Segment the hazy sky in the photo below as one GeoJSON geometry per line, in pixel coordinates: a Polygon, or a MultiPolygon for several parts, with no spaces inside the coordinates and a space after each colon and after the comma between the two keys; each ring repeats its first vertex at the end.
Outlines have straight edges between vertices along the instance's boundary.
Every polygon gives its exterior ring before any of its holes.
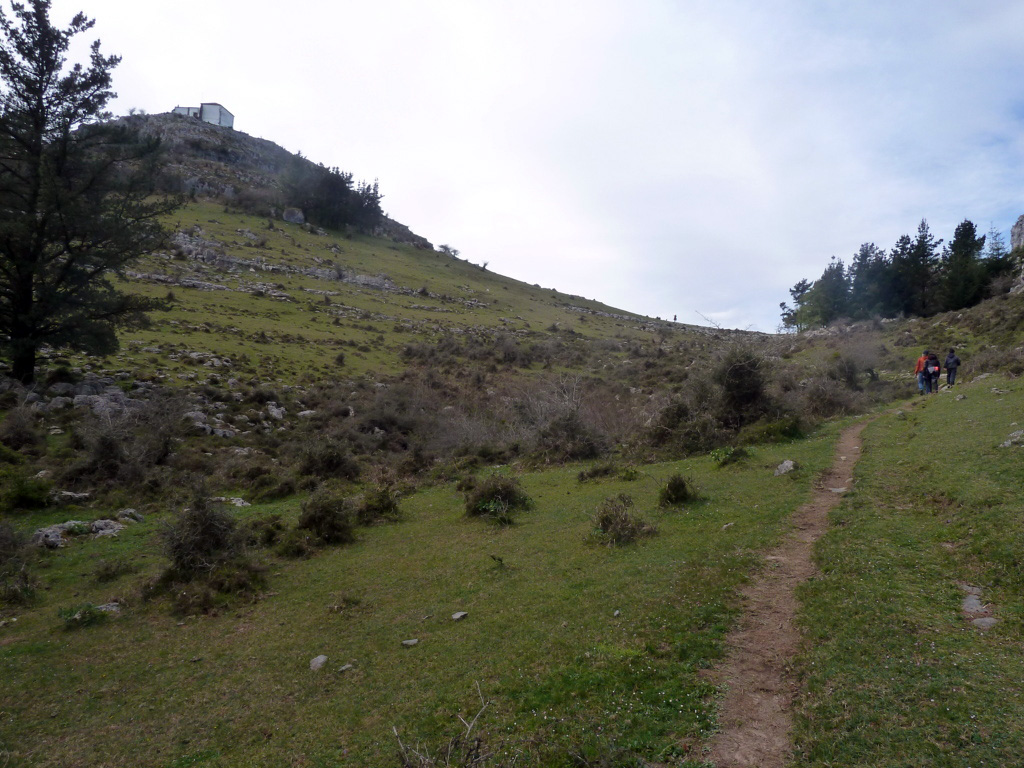
{"type": "Polygon", "coordinates": [[[207,101],[220,102],[235,115],[235,128],[366,180],[379,179],[385,212],[437,244],[448,244],[497,272],[641,313],[684,322],[773,331],[789,288],[801,278],[817,279],[833,254],[847,261],[863,241],[887,249],[927,217],[935,236],[949,239],[957,223],[968,217],[985,233],[994,224],[1009,242],[1009,228],[1024,209],[1024,75],[1024,4],[1018,0],[861,2],[830,0],[358,0],[173,0],[53,0],[52,19],[62,26],[80,9],[98,22],[84,43],[99,37],[104,52],[124,57],[114,76],[118,115],[133,107],[154,113],[207,101]]]}

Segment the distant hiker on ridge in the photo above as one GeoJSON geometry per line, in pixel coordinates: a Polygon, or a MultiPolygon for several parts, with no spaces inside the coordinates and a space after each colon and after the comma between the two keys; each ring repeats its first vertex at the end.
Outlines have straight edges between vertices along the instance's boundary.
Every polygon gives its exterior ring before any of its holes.
{"type": "Polygon", "coordinates": [[[955,348],[950,348],[944,364],[947,372],[947,387],[951,388],[955,382],[958,367],[960,366],[961,362],[960,358],[955,353],[955,348]]]}

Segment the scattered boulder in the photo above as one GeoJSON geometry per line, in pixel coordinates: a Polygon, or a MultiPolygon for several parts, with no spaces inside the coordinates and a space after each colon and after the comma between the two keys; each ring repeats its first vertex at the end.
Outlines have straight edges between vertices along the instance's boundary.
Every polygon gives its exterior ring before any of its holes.
{"type": "Polygon", "coordinates": [[[1024,446],[1024,430],[1017,430],[1009,435],[1007,440],[998,447],[1005,448],[1024,446]]]}
{"type": "Polygon", "coordinates": [[[795,470],[797,466],[795,462],[791,460],[785,460],[777,467],[774,473],[775,476],[779,476],[787,474],[795,470]]]}
{"type": "Polygon", "coordinates": [[[145,518],[133,508],[125,508],[117,512],[115,516],[117,520],[121,521],[142,522],[145,518]]]}
{"type": "Polygon", "coordinates": [[[55,505],[60,506],[81,503],[89,500],[90,494],[86,492],[78,493],[69,491],[53,490],[50,495],[50,501],[55,505]]]}
{"type": "Polygon", "coordinates": [[[406,647],[413,647],[419,643],[419,639],[409,639],[407,640],[403,640],[401,644],[406,647]]]}
{"type": "Polygon", "coordinates": [[[37,529],[31,538],[30,543],[35,546],[40,546],[51,549],[59,548],[65,545],[67,537],[74,535],[82,535],[91,532],[91,526],[83,521],[73,520],[37,529]]]}
{"type": "Polygon", "coordinates": [[[468,616],[468,612],[462,611],[454,612],[451,617],[453,621],[460,621],[468,616]]]}
{"type": "Polygon", "coordinates": [[[346,664],[338,669],[338,673],[343,673],[354,669],[354,664],[346,664]]]}
{"type": "Polygon", "coordinates": [[[125,525],[116,521],[107,519],[93,521],[90,527],[91,532],[97,537],[108,536],[116,536],[118,532],[124,529],[125,525]]]}
{"type": "Polygon", "coordinates": [[[309,666],[311,671],[317,671],[321,669],[326,663],[328,661],[328,657],[325,655],[318,655],[311,660],[309,666]]]}

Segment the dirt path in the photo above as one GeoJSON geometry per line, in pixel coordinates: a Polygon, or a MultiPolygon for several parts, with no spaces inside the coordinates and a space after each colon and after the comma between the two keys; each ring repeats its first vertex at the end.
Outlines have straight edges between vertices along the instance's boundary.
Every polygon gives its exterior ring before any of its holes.
{"type": "Polygon", "coordinates": [[[768,568],[751,584],[743,590],[745,609],[740,624],[727,638],[728,652],[722,665],[710,673],[710,678],[725,689],[720,715],[721,731],[712,739],[709,759],[719,768],[784,768],[791,758],[791,705],[797,688],[789,666],[800,645],[800,635],[793,622],[798,607],[794,588],[818,572],[811,558],[813,544],[827,529],[828,512],[837,505],[844,490],[849,488],[861,445],[860,434],[867,422],[862,422],[846,429],[841,433],[832,467],[817,482],[812,499],[794,514],[794,533],[767,556],[768,568]]]}

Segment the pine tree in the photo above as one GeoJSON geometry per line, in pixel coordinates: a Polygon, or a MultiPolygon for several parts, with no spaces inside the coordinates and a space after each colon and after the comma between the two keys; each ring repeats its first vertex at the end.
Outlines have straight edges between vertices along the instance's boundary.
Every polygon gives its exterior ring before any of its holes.
{"type": "Polygon", "coordinates": [[[975,225],[968,220],[964,220],[956,229],[952,240],[943,253],[941,276],[941,310],[948,311],[973,306],[983,298],[987,279],[985,267],[981,260],[981,256],[986,240],[985,236],[978,237],[975,225]]]}
{"type": "Polygon", "coordinates": [[[37,353],[43,345],[103,354],[117,349],[116,326],[140,318],[143,311],[159,306],[156,302],[119,293],[110,282],[111,274],[161,245],[164,235],[157,218],[172,209],[177,201],[151,201],[160,147],[154,142],[140,142],[125,124],[113,124],[104,110],[111,97],[111,71],[120,61],[119,57],[101,55],[98,40],[92,44],[89,64],[64,67],[71,39],[94,25],[80,12],[63,31],[50,24],[50,0],[30,0],[27,4],[13,3],[11,18],[0,9],[0,350],[11,360],[13,377],[27,383],[33,380],[37,353]]]}

